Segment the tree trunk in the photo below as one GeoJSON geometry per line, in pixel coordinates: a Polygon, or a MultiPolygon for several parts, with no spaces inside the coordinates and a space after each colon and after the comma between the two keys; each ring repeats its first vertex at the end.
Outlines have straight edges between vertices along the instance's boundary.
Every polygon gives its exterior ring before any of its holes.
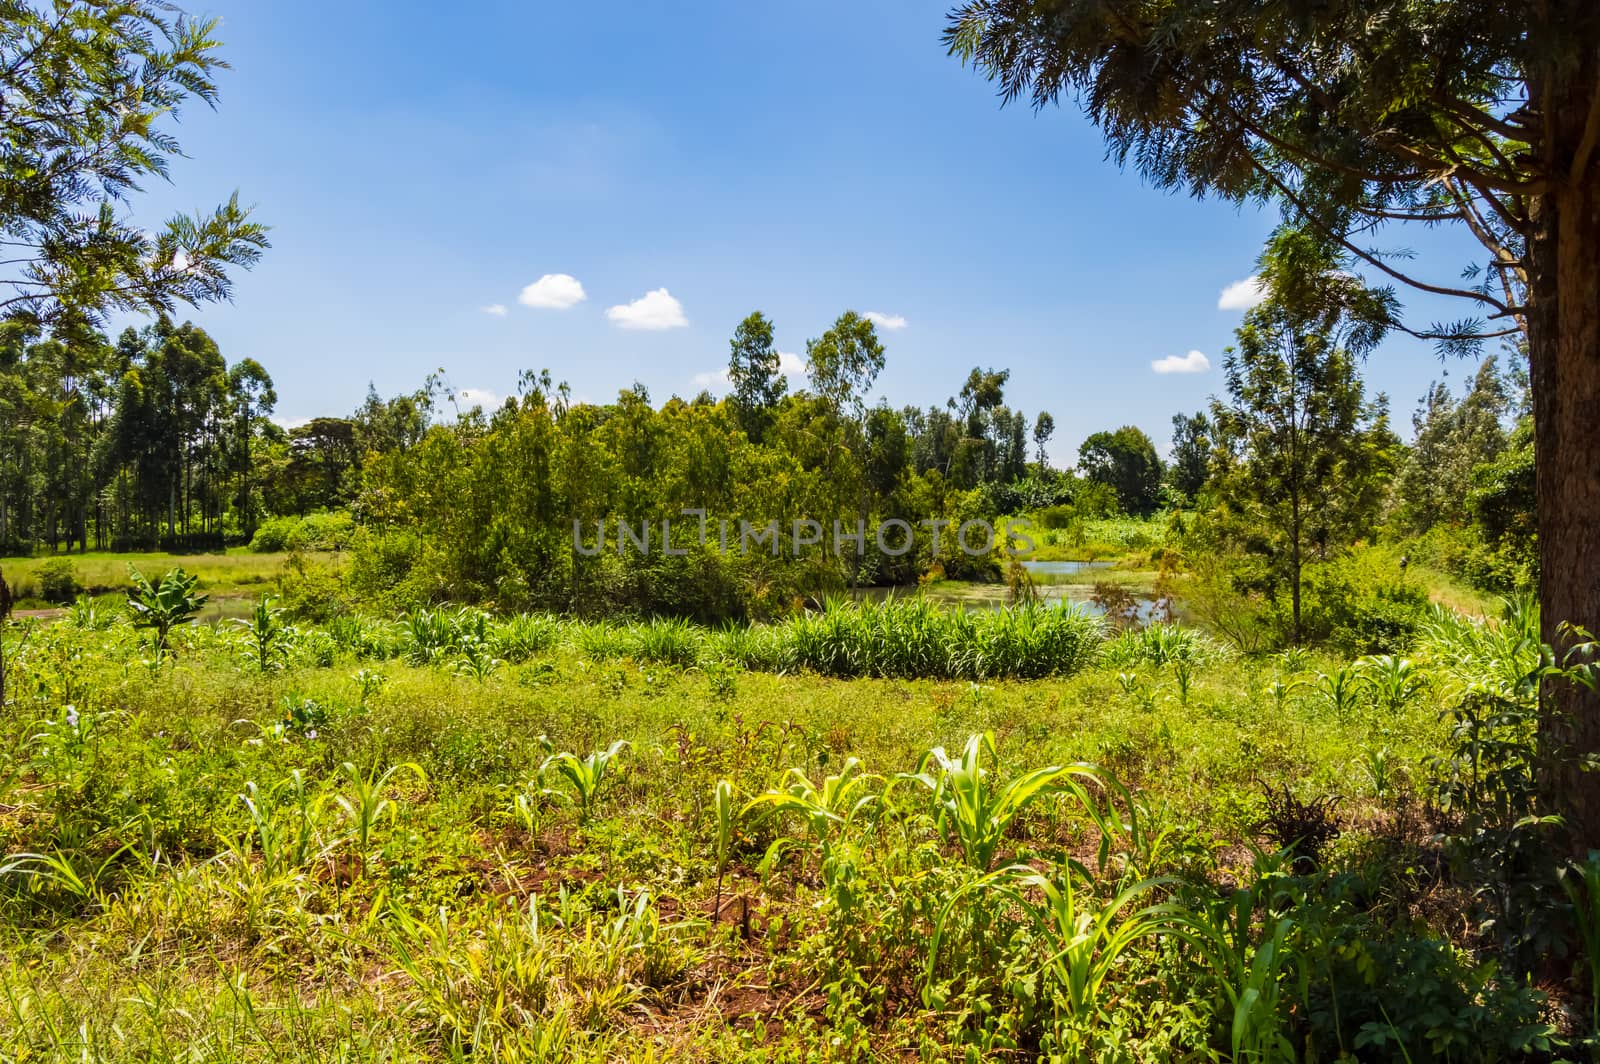
{"type": "MultiPolygon", "coordinates": [[[[1527,320],[1534,411],[1542,637],[1559,652],[1569,641],[1561,629],[1568,622],[1600,635],[1600,170],[1592,160],[1586,173],[1535,199],[1532,210],[1533,233],[1528,247],[1530,296],[1527,320]]],[[[1600,695],[1574,684],[1554,683],[1546,689],[1540,741],[1547,759],[1547,797],[1568,816],[1576,853],[1600,847],[1600,772],[1583,772],[1572,757],[1600,752],[1600,695]]],[[[1568,146],[1546,158],[1558,173],[1569,170],[1589,112],[1591,78],[1576,77],[1571,94],[1546,116],[1552,144],[1568,146]]]]}

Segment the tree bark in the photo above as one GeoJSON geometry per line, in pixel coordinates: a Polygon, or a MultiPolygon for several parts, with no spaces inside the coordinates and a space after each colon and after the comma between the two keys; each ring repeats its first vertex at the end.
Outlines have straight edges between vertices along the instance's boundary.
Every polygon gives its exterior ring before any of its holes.
{"type": "MultiPolygon", "coordinates": [[[[1562,628],[1568,622],[1600,635],[1600,169],[1592,161],[1586,172],[1562,181],[1532,204],[1533,231],[1528,247],[1530,296],[1527,323],[1534,412],[1542,638],[1560,653],[1569,640],[1562,628]]],[[[1552,682],[1545,691],[1541,735],[1548,799],[1568,816],[1573,848],[1579,854],[1600,846],[1600,772],[1584,772],[1572,758],[1600,752],[1600,696],[1578,685],[1552,682]]],[[[1595,69],[1564,81],[1573,89],[1545,115],[1551,145],[1546,164],[1568,173],[1590,109],[1595,69]]]]}

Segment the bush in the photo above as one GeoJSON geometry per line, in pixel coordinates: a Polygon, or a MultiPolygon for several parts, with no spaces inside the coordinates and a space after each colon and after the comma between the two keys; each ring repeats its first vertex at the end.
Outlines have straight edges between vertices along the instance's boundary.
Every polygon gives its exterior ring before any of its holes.
{"type": "Polygon", "coordinates": [[[348,513],[318,513],[299,517],[278,517],[267,520],[258,528],[249,548],[256,553],[272,553],[288,551],[343,551],[349,547],[355,530],[353,518],[348,513]]]}
{"type": "Polygon", "coordinates": [[[50,602],[64,605],[72,603],[84,589],[78,578],[76,567],[69,558],[53,558],[42,563],[36,571],[36,575],[40,596],[50,602]]]}

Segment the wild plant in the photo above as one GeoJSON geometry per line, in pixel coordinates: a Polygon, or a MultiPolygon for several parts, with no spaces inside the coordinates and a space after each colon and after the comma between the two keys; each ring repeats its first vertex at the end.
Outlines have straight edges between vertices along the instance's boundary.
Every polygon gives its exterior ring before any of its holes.
{"type": "Polygon", "coordinates": [[[468,676],[483,684],[494,675],[505,663],[502,659],[494,656],[489,644],[472,635],[463,635],[458,639],[457,648],[458,656],[450,667],[458,676],[468,676]]]}
{"type": "Polygon", "coordinates": [[[410,762],[393,765],[379,774],[376,764],[364,774],[351,762],[343,762],[340,770],[345,782],[345,791],[334,795],[334,801],[346,815],[360,856],[365,858],[371,854],[372,837],[386,814],[393,808],[385,793],[390,783],[402,772],[409,772],[418,783],[426,784],[427,776],[421,767],[410,762]]]}
{"type": "Polygon", "coordinates": [[[1330,673],[1318,673],[1310,687],[1337,719],[1343,720],[1352,715],[1358,705],[1361,688],[1360,673],[1346,665],[1330,673]]]}
{"type": "Polygon", "coordinates": [[[734,826],[735,812],[733,801],[733,784],[727,780],[719,780],[713,791],[713,807],[715,818],[715,855],[717,875],[713,920],[720,916],[724,879],[730,857],[734,826]]]}
{"type": "Polygon", "coordinates": [[[610,765],[624,749],[631,749],[631,744],[625,740],[616,740],[605,750],[593,752],[581,758],[569,752],[560,752],[552,755],[541,765],[541,770],[551,767],[572,786],[582,820],[587,821],[592,815],[610,765]]]}
{"type": "Polygon", "coordinates": [[[1045,767],[1026,772],[999,786],[983,763],[986,755],[991,764],[999,761],[992,733],[972,734],[958,757],[950,757],[941,746],[925,754],[915,773],[900,777],[927,788],[933,798],[936,822],[941,832],[959,849],[966,865],[983,873],[990,870],[999,847],[1017,819],[1032,802],[1047,794],[1070,794],[1092,816],[1102,833],[1102,864],[1108,858],[1111,841],[1118,833],[1115,820],[1103,811],[1084,785],[1086,781],[1103,788],[1109,784],[1106,775],[1087,763],[1045,767]]]}
{"type": "Polygon", "coordinates": [[[407,659],[414,665],[430,665],[455,645],[455,634],[449,619],[437,610],[417,609],[406,615],[402,620],[405,632],[407,659]]]}
{"type": "Polygon", "coordinates": [[[43,853],[27,852],[8,855],[0,865],[0,882],[9,876],[25,877],[34,892],[49,886],[84,905],[103,909],[108,897],[102,885],[123,857],[135,848],[130,841],[99,860],[87,856],[83,850],[43,853]]]}
{"type": "Polygon", "coordinates": [[[128,604],[135,626],[154,631],[157,662],[171,653],[170,636],[172,629],[193,619],[205,604],[209,596],[195,593],[199,578],[187,574],[179,567],[165,573],[159,585],[153,585],[141,571],[129,565],[129,577],[134,589],[128,594],[128,604]]]}
{"type": "Polygon", "coordinates": [[[490,629],[490,644],[497,655],[512,663],[524,662],[545,651],[555,644],[560,634],[560,622],[550,615],[521,614],[507,619],[490,629]]]}
{"type": "Polygon", "coordinates": [[[949,918],[958,904],[970,895],[996,895],[1022,913],[1029,928],[1029,960],[1021,970],[1012,965],[1016,986],[1030,994],[1039,1010],[1065,1014],[1071,1036],[1083,1036],[1105,1020],[1113,995],[1110,985],[1129,953],[1145,939],[1181,931],[1184,913],[1177,905],[1155,904],[1127,911],[1165,882],[1147,879],[1127,886],[1103,903],[1078,879],[1082,870],[1066,869],[1060,877],[1048,876],[1027,865],[1013,865],[971,880],[952,895],[935,918],[924,978],[930,991],[949,918]]]}
{"type": "Polygon", "coordinates": [[[102,606],[92,596],[82,595],[75,599],[68,611],[66,620],[74,627],[81,631],[103,631],[112,627],[121,618],[117,612],[102,606]]]}
{"type": "Polygon", "coordinates": [[[1397,714],[1426,687],[1426,673],[1412,661],[1392,655],[1384,655],[1360,659],[1356,664],[1360,680],[1377,706],[1391,714],[1397,714]]]}
{"type": "Polygon", "coordinates": [[[274,600],[269,596],[264,595],[255,606],[250,617],[235,620],[234,625],[246,633],[249,646],[249,659],[261,673],[272,671],[282,666],[292,630],[281,620],[285,611],[274,606],[274,600]]]}
{"type": "Polygon", "coordinates": [[[300,769],[296,769],[263,797],[255,782],[248,781],[243,792],[237,796],[247,810],[262,860],[263,874],[270,880],[296,872],[327,852],[328,848],[319,846],[315,819],[322,800],[313,798],[308,791],[300,769]],[[291,797],[295,818],[293,823],[281,823],[273,811],[279,795],[285,792],[291,797]]]}
{"type": "Polygon", "coordinates": [[[1396,756],[1387,746],[1375,748],[1369,747],[1362,751],[1359,763],[1374,796],[1380,799],[1387,798],[1396,787],[1399,775],[1396,756]]]}

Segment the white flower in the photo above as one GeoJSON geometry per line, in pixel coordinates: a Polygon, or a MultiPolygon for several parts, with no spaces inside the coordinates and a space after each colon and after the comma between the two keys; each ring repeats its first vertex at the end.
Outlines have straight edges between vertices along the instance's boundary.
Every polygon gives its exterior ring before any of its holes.
{"type": "Polygon", "coordinates": [[[306,730],[305,735],[308,740],[314,740],[318,738],[318,732],[315,728],[306,730]]]}
{"type": "Polygon", "coordinates": [[[67,705],[65,715],[65,723],[70,727],[77,727],[79,720],[79,714],[73,705],[67,705]]]}

